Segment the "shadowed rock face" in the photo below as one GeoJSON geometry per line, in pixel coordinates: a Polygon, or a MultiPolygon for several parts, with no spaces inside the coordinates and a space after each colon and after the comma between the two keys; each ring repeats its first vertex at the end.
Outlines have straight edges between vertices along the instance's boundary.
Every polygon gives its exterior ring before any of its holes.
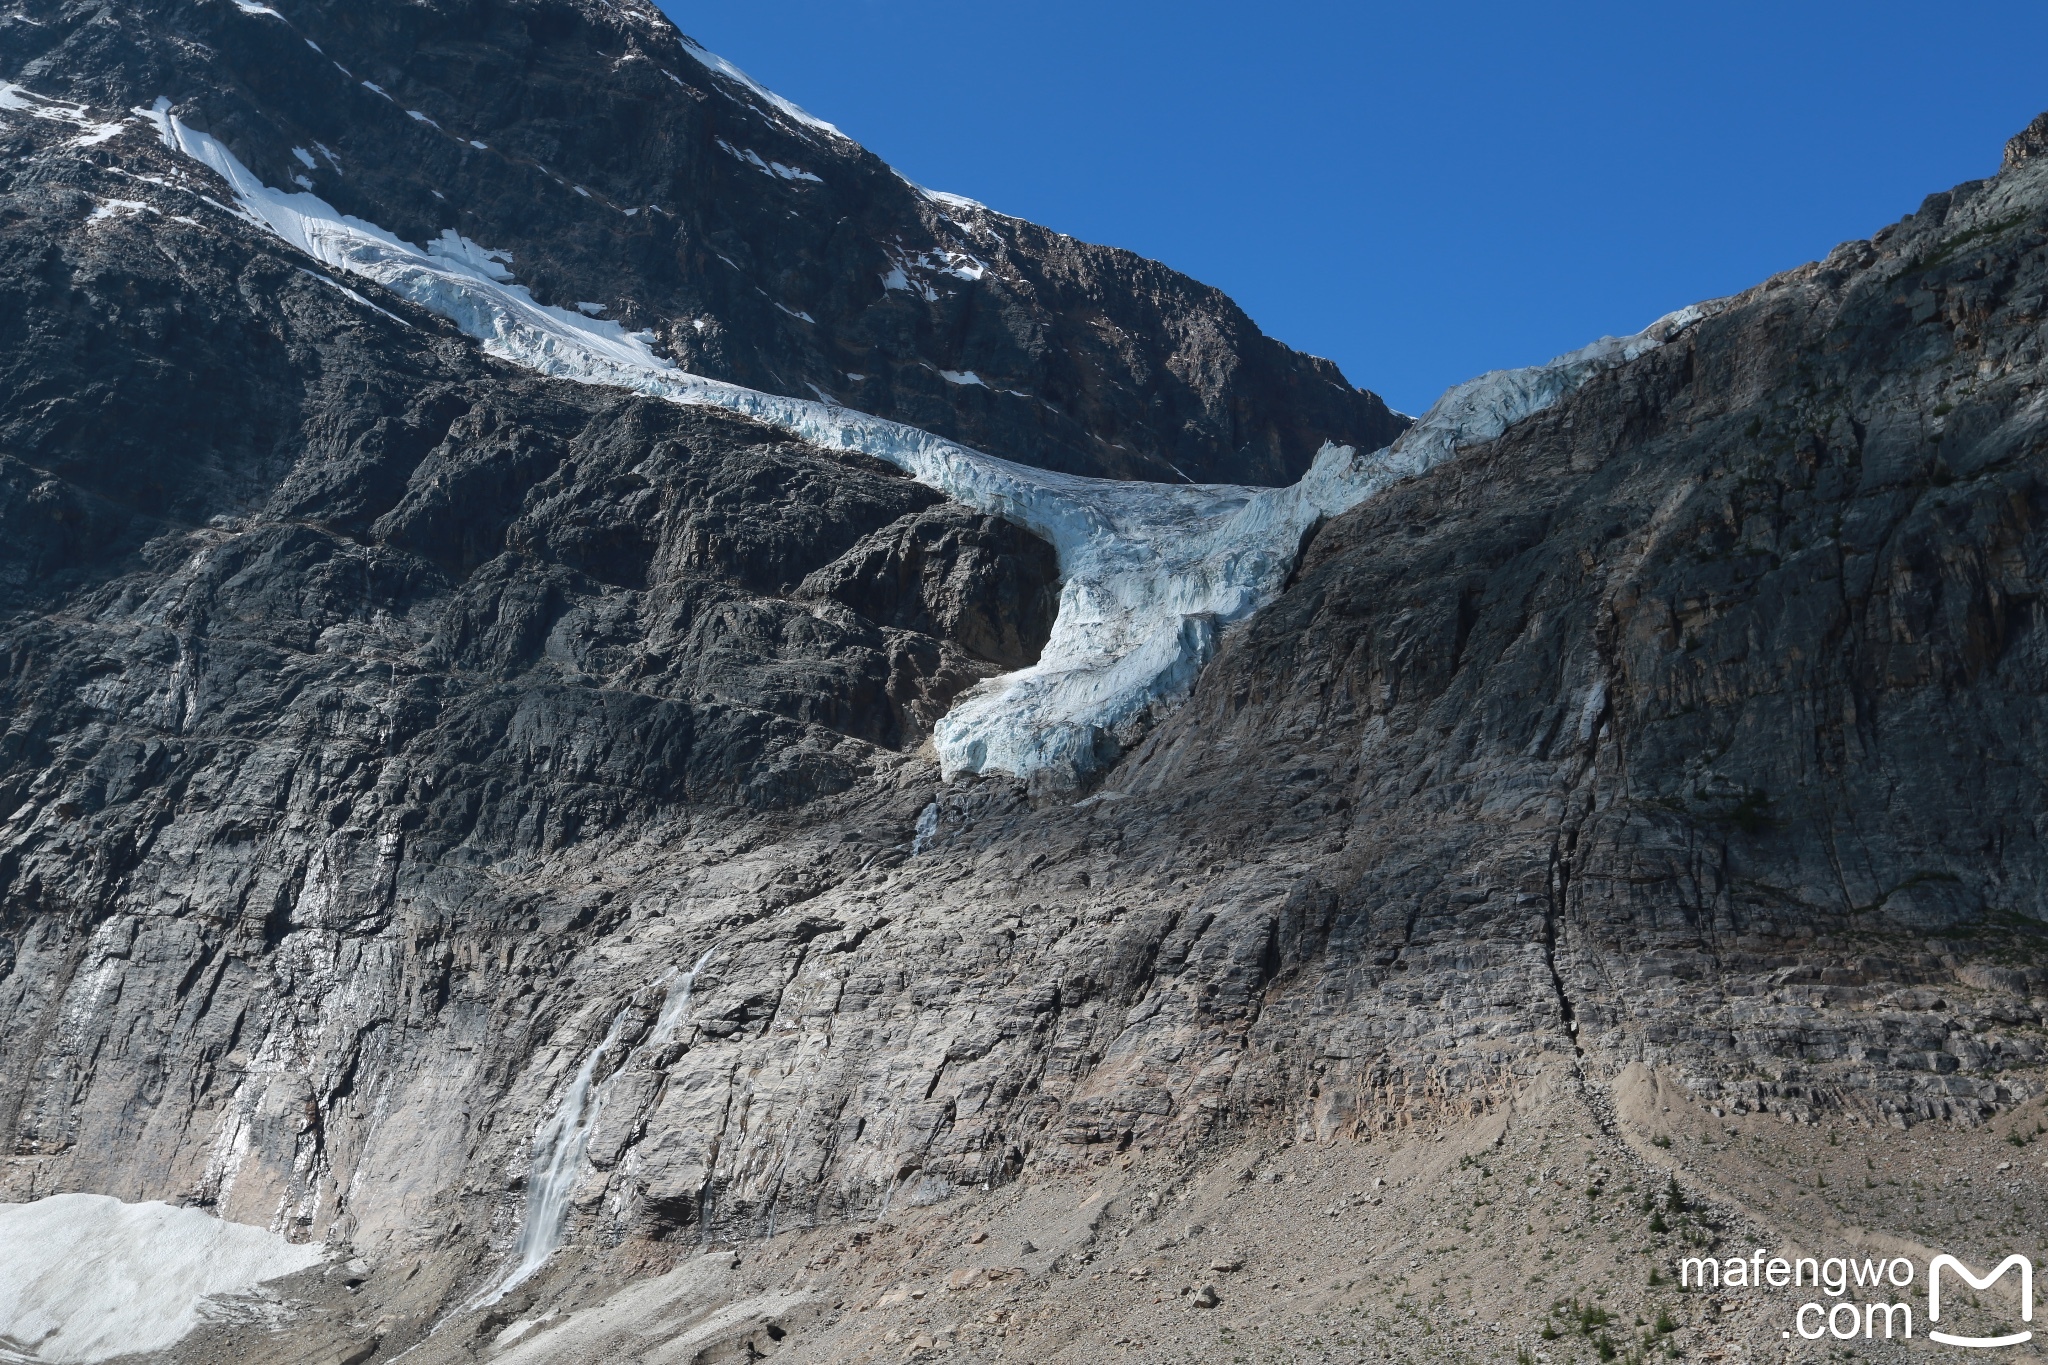
{"type": "Polygon", "coordinates": [[[168,96],[186,122],[216,134],[269,185],[310,188],[341,209],[423,245],[450,231],[499,253],[541,302],[594,311],[651,333],[685,369],[772,392],[832,398],[1027,462],[1084,474],[1235,483],[1291,483],[1326,439],[1377,449],[1405,425],[1376,396],[1352,388],[1334,366],[1271,342],[1224,295],[1130,253],[1093,246],[959,200],[929,198],[853,142],[785,114],[766,98],[705,67],[652,6],[589,0],[302,4],[268,15],[217,0],[110,7],[30,1],[0,34],[8,74],[34,89],[118,112],[168,96]]]}
{"type": "MultiPolygon", "coordinates": [[[[103,101],[77,118],[0,112],[0,1171],[8,1199],[72,1190],[185,1201],[358,1251],[371,1268],[348,1332],[394,1354],[501,1272],[522,1218],[535,1133],[606,1036],[566,1232],[600,1279],[660,1268],[702,1243],[944,1209],[970,1191],[1201,1153],[1246,1132],[1343,1145],[1429,1118],[1502,1106],[1539,1076],[1569,1076],[1594,1112],[1632,1061],[1724,1112],[1973,1123],[2042,1088],[2041,892],[2042,300],[2048,293],[2048,164],[2033,157],[1755,291],[1529,421],[1320,528],[1285,596],[1228,636],[1191,696],[1084,803],[1036,806],[1006,781],[940,786],[923,738],[963,687],[1037,655],[1056,577],[1049,549],[871,462],[804,447],[740,419],[537,378],[486,360],[448,325],[383,294],[352,296],[198,195],[214,191],[139,130],[88,140],[144,89],[196,100],[256,164],[287,118],[217,74],[283,51],[284,20],[213,6],[33,11],[49,31],[0,26],[14,81],[103,101]],[[676,971],[703,961],[687,1013],[662,1030],[676,971]]],[[[289,14],[360,79],[403,90],[364,54],[449,12],[367,6],[289,14]]],[[[308,125],[390,228],[430,236],[393,186],[422,183],[372,132],[308,125]]],[[[672,44],[652,23],[506,6],[488,33],[566,15],[530,64],[589,75],[590,34],[672,44]]],[[[761,118],[749,146],[786,166],[815,140],[675,66],[701,93],[678,118],[761,118]]],[[[641,268],[615,235],[560,258],[641,268]]],[[[718,152],[770,191],[807,187],[718,152]]],[[[780,322],[747,343],[779,358],[780,322]]]]}

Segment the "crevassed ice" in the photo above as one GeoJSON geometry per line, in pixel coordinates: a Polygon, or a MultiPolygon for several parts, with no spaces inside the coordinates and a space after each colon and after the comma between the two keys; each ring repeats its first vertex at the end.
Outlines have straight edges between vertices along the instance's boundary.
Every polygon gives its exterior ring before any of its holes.
{"type": "Polygon", "coordinates": [[[64,1365],[165,1350],[199,1326],[207,1297],[247,1292],[259,1283],[317,1265],[326,1253],[320,1245],[296,1245],[265,1229],[227,1222],[199,1211],[155,1202],[129,1204],[109,1197],[73,1193],[20,1204],[0,1204],[0,1341],[30,1352],[27,1358],[0,1348],[0,1359],[28,1359],[64,1365]]]}
{"type": "Polygon", "coordinates": [[[684,404],[715,406],[756,418],[815,444],[881,458],[969,507],[1025,526],[1055,546],[1063,582],[1057,619],[1038,663],[973,688],[938,725],[934,736],[944,776],[986,772],[1083,774],[1113,759],[1158,708],[1185,693],[1226,625],[1250,615],[1281,591],[1307,529],[1541,410],[1599,373],[1660,345],[1716,306],[1700,305],[1670,315],[1630,338],[1606,338],[1541,366],[1493,372],[1452,388],[1392,445],[1368,454],[1326,443],[1300,483],[1278,489],[1088,479],[1020,465],[909,426],[826,403],[769,394],[687,373],[651,351],[646,334],[539,302],[504,269],[504,257],[447,234],[425,251],[368,222],[342,214],[312,193],[286,193],[263,184],[218,141],[181,123],[162,100],[136,112],[153,121],[166,144],[221,174],[247,218],[336,270],[360,275],[453,322],[495,356],[547,375],[628,389],[684,404]]]}

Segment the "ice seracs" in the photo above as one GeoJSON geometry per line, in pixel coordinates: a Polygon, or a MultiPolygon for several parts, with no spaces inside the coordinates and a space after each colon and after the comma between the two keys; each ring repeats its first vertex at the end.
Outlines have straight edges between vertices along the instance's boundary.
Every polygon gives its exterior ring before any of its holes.
{"type": "MultiPolygon", "coordinates": [[[[218,140],[184,125],[161,99],[138,113],[154,122],[166,144],[221,174],[246,218],[336,270],[360,276],[455,324],[491,354],[541,373],[741,413],[821,446],[879,457],[969,507],[1022,525],[1056,547],[1063,583],[1058,615],[1041,659],[1031,668],[986,681],[963,697],[935,728],[935,744],[944,775],[990,772],[1079,776],[1108,763],[1143,730],[1157,708],[1186,692],[1226,626],[1254,612],[1281,592],[1309,528],[1541,410],[1598,374],[1665,342],[1714,306],[1709,304],[1670,315],[1630,338],[1607,338],[1544,365],[1493,372],[1451,389],[1391,446],[1368,453],[1326,444],[1300,483],[1278,489],[1086,479],[1029,467],[836,404],[770,394],[690,374],[650,349],[650,336],[580,312],[540,304],[513,278],[508,257],[447,231],[423,250],[308,193],[287,193],[264,185],[218,140]]],[[[941,375],[958,386],[981,382],[969,371],[941,375]]]]}

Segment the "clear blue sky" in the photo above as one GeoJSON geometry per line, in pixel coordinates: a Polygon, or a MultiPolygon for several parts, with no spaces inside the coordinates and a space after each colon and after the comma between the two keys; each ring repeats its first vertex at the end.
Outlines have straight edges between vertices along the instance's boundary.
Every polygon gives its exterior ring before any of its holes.
{"type": "Polygon", "coordinates": [[[1204,0],[1036,0],[1031,4],[914,0],[662,0],[684,31],[875,151],[911,178],[1086,239],[1130,248],[1226,290],[1271,336],[1337,361],[1350,379],[1420,413],[1445,386],[1488,369],[1537,362],[1605,333],[1629,333],[1672,308],[1739,289],[1897,219],[1929,193],[1996,170],[2004,139],[2048,106],[2048,5],[2040,1],[1672,4],[1334,3],[1306,0],[1227,5],[1204,0]]]}

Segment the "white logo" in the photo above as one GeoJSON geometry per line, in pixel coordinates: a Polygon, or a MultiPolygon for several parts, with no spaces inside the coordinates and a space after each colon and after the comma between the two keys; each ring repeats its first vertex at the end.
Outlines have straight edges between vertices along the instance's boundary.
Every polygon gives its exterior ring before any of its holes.
{"type": "MultiPolygon", "coordinates": [[[[1940,1321],[1941,1273],[1944,1267],[1951,1269],[1973,1289],[1986,1290],[2007,1271],[2017,1267],[2019,1271],[2022,1320],[2031,1322],[2033,1309],[2031,1261],[2018,1253],[2010,1256],[1988,1275],[1980,1278],[1955,1257],[1943,1253],[1932,1260],[1929,1267],[1929,1323],[1940,1321]]],[[[1928,1339],[1947,1345],[1978,1348],[1990,1348],[2017,1345],[2030,1341],[2032,1334],[2030,1330],[1993,1338],[1961,1337],[1930,1329],[1928,1339]]]]}

